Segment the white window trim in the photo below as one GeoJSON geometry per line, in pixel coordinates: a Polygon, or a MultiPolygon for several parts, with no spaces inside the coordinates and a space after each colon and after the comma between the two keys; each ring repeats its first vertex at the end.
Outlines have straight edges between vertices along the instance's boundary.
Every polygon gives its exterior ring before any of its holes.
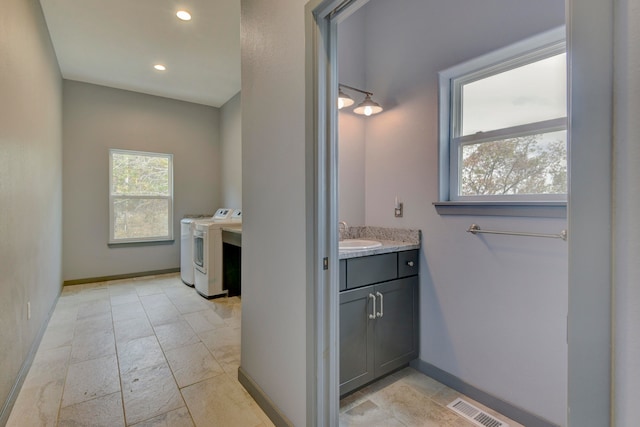
{"type": "Polygon", "coordinates": [[[109,235],[108,244],[146,243],[173,241],[173,197],[174,193],[173,184],[173,155],[171,154],[119,149],[109,149],[109,235]],[[113,154],[125,154],[151,156],[169,158],[169,188],[170,192],[169,196],[142,196],[130,195],[126,196],[116,195],[112,194],[113,184],[113,154]],[[169,201],[168,224],[168,236],[159,236],[140,238],[122,238],[116,239],[114,236],[114,202],[118,199],[164,199],[169,201]]]}
{"type": "MultiPolygon", "coordinates": [[[[439,73],[439,167],[440,172],[439,201],[437,207],[449,203],[454,207],[466,202],[479,206],[484,202],[495,204],[497,202],[514,203],[512,202],[525,203],[566,202],[566,194],[522,195],[459,196],[452,189],[458,188],[458,179],[457,168],[460,160],[452,157],[451,153],[459,153],[458,147],[465,144],[481,142],[499,137],[519,136],[547,131],[566,129],[566,118],[551,120],[510,128],[506,132],[499,130],[452,139],[450,135],[455,135],[453,126],[460,121],[451,119],[460,115],[460,111],[453,111],[457,107],[451,101],[455,99],[456,93],[465,82],[495,74],[497,69],[501,71],[517,67],[554,54],[566,51],[566,28],[562,26],[457,65],[439,73]],[[457,84],[451,84],[455,79],[457,84]]],[[[450,208],[446,213],[452,213],[450,208]]]]}

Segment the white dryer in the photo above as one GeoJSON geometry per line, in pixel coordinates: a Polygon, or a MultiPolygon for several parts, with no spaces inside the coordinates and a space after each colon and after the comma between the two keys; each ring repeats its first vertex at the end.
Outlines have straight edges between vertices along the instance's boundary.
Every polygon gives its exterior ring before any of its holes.
{"type": "Polygon", "coordinates": [[[196,291],[205,298],[212,298],[227,295],[229,291],[224,287],[223,278],[223,264],[222,227],[241,227],[242,214],[241,210],[219,209],[214,216],[213,220],[195,221],[193,259],[196,291]]]}

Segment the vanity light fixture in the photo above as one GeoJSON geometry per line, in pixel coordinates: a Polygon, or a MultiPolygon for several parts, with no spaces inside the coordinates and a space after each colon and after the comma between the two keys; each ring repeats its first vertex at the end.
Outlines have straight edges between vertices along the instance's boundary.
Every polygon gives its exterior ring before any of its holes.
{"type": "Polygon", "coordinates": [[[361,115],[370,116],[379,113],[384,110],[380,105],[371,99],[373,93],[342,84],[339,84],[338,104],[338,108],[349,106],[354,104],[354,100],[343,91],[343,89],[349,89],[360,93],[365,94],[365,99],[352,111],[355,113],[361,115]]]}
{"type": "Polygon", "coordinates": [[[190,21],[192,18],[191,14],[187,11],[185,10],[179,10],[176,14],[176,15],[180,20],[185,21],[190,21]]]}
{"type": "Polygon", "coordinates": [[[371,98],[371,94],[367,94],[365,98],[362,103],[361,103],[354,109],[354,113],[363,115],[368,116],[379,113],[384,110],[378,103],[374,102],[371,98]]]}
{"type": "Polygon", "coordinates": [[[154,67],[155,70],[160,71],[164,71],[166,70],[166,66],[165,66],[161,64],[155,64],[154,67]]]}
{"type": "Polygon", "coordinates": [[[352,105],[356,102],[349,95],[344,92],[343,91],[341,86],[339,86],[338,103],[338,109],[342,109],[343,107],[347,107],[352,105]]]}

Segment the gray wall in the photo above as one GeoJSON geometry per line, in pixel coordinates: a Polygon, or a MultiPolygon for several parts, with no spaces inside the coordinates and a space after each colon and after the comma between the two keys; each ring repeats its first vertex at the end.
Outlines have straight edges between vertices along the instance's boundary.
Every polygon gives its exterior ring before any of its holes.
{"type": "Polygon", "coordinates": [[[63,275],[64,281],[167,269],[179,267],[180,232],[179,221],[186,214],[212,213],[220,204],[220,173],[219,110],[215,108],[90,84],[64,80],[63,121],[64,145],[63,149],[64,181],[63,214],[63,275]],[[108,148],[114,148],[156,152],[173,153],[174,166],[174,244],[108,247],[109,218],[108,197],[108,148]]]}
{"type": "Polygon", "coordinates": [[[274,2],[259,0],[241,0],[242,84],[242,194],[244,214],[243,223],[241,368],[268,396],[276,407],[296,426],[306,426],[307,396],[306,373],[307,283],[306,205],[305,122],[305,45],[304,6],[307,0],[285,0],[274,2]]]}
{"type": "MultiPolygon", "coordinates": [[[[352,112],[353,108],[363,100],[363,95],[353,91],[344,91],[355,99],[355,104],[338,111],[338,149],[339,211],[338,218],[343,221],[347,221],[350,226],[365,225],[365,153],[366,149],[365,138],[365,127],[367,119],[352,112]]],[[[348,25],[338,25],[338,70],[339,82],[359,89],[366,90],[365,73],[365,15],[356,13],[350,17],[348,25]]]]}
{"type": "Polygon", "coordinates": [[[221,188],[221,207],[238,208],[242,208],[242,154],[241,121],[241,95],[238,93],[223,105],[220,110],[220,128],[221,188]]]}
{"type": "Polygon", "coordinates": [[[383,113],[369,118],[366,123],[366,223],[370,225],[415,228],[423,230],[423,250],[421,262],[421,360],[437,367],[484,391],[559,425],[566,425],[567,363],[566,331],[568,266],[568,243],[558,240],[495,236],[475,237],[465,231],[473,222],[484,228],[556,233],[568,226],[565,219],[455,216],[439,216],[431,203],[438,201],[438,72],[467,60],[564,23],[564,3],[553,0],[536,2],[501,0],[471,2],[456,0],[441,2],[372,0],[341,25],[346,27],[357,14],[365,14],[366,87],[386,109],[383,113]],[[396,194],[404,204],[404,218],[393,217],[393,204],[396,194]]]}
{"type": "MultiPolygon", "coordinates": [[[[57,63],[38,0],[7,0],[2,2],[0,18],[0,266],[0,405],[4,404],[23,364],[27,360],[30,349],[48,318],[49,313],[61,289],[62,203],[62,125],[61,110],[62,82],[57,63]],[[27,304],[31,302],[31,320],[27,319],[27,304]]],[[[0,413],[0,425],[4,425],[8,413],[0,413]]]]}
{"type": "Polygon", "coordinates": [[[365,170],[365,119],[361,118],[354,114],[347,112],[339,112],[339,163],[338,167],[339,191],[339,212],[338,217],[340,221],[346,221],[349,226],[365,225],[365,185],[366,181],[365,170]]]}
{"type": "Polygon", "coordinates": [[[615,158],[616,208],[615,255],[615,324],[617,328],[615,335],[615,364],[616,426],[630,426],[636,424],[640,416],[640,349],[640,334],[637,329],[640,324],[640,263],[640,226],[638,222],[640,215],[640,196],[637,191],[640,180],[640,122],[640,52],[638,48],[640,41],[640,11],[637,0],[626,0],[618,3],[616,19],[616,45],[615,106],[616,119],[615,136],[616,154],[615,158]]]}

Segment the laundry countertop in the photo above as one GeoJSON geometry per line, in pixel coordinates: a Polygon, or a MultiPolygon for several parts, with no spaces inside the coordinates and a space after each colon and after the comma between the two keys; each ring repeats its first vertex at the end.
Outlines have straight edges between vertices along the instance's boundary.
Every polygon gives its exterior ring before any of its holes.
{"type": "Polygon", "coordinates": [[[222,242],[225,243],[241,247],[242,245],[242,227],[224,226],[226,227],[221,227],[222,233],[222,242]]]}

